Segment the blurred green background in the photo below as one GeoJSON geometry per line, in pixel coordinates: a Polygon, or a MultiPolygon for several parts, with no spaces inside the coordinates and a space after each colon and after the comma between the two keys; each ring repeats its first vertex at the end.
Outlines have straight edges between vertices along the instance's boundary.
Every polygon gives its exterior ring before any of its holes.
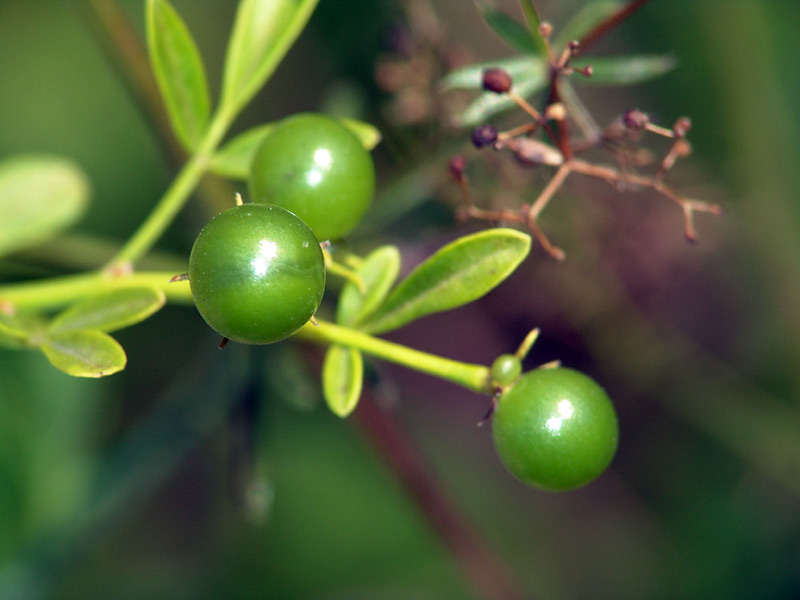
{"type": "MultiPolygon", "coordinates": [[[[643,192],[621,194],[603,183],[574,176],[544,214],[541,225],[569,256],[559,265],[537,250],[514,276],[478,303],[410,325],[390,338],[441,355],[484,364],[514,347],[535,325],[543,329],[526,367],[558,359],[595,377],[615,398],[621,423],[620,449],[610,471],[585,489],[558,495],[529,489],[508,475],[493,453],[489,430],[474,426],[486,410],[486,399],[416,373],[377,363],[370,368],[370,397],[403,432],[444,494],[525,598],[797,598],[800,594],[800,176],[800,80],[796,75],[800,4],[790,0],[701,0],[689,2],[654,0],[594,48],[593,54],[673,52],[680,66],[662,79],[632,88],[577,88],[601,124],[636,105],[667,126],[681,115],[691,116],[694,154],[669,173],[669,182],[689,195],[724,205],[723,219],[698,214],[699,243],[683,240],[680,211],[665,199],[643,192]]],[[[289,343],[263,349],[230,345],[218,353],[216,337],[192,309],[168,306],[148,321],[117,335],[130,357],[126,371],[101,381],[76,380],[53,370],[41,355],[0,350],[0,598],[287,598],[454,599],[483,597],[379,454],[369,413],[342,422],[324,409],[318,388],[319,350],[289,343]]],[[[0,0],[0,157],[43,151],[72,157],[88,172],[94,188],[90,214],[66,242],[88,244],[59,256],[72,264],[100,264],[109,248],[132,232],[169,183],[174,166],[100,45],[82,2],[0,0]]],[[[455,150],[477,158],[465,132],[448,128],[431,89],[441,65],[434,61],[403,100],[387,91],[386,60],[408,46],[407,16],[428,6],[419,2],[322,0],[307,30],[263,92],[236,125],[237,130],[301,110],[327,110],[377,123],[386,137],[376,152],[380,186],[374,216],[350,242],[357,251],[388,242],[400,245],[407,269],[445,242],[482,225],[456,223],[446,202],[457,196],[446,180],[447,159],[455,150]]],[[[444,30],[447,60],[490,60],[512,54],[486,27],[473,3],[438,0],[430,3],[444,30]]],[[[234,2],[173,0],[198,41],[216,90],[234,2]]],[[[163,260],[179,269],[194,237],[220,200],[205,188],[158,246],[163,260]]],[[[544,181],[540,173],[522,181],[491,158],[475,168],[477,194],[529,202],[544,181]]],[[[59,272],[64,267],[30,251],[0,264],[2,279],[59,272]]],[[[542,0],[535,4],[557,30],[583,2],[542,0]]],[[[142,1],[120,2],[138,32],[142,30],[142,1]]],[[[518,15],[514,1],[497,4],[518,15]]]]}

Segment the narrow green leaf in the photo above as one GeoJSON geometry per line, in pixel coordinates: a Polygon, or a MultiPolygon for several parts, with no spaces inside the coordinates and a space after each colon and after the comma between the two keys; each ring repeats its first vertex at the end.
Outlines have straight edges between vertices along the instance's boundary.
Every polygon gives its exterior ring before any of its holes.
{"type": "MultiPolygon", "coordinates": [[[[238,135],[225,144],[213,157],[210,167],[211,171],[220,176],[244,181],[249,178],[251,164],[256,151],[266,136],[272,132],[278,123],[274,122],[254,127],[238,135]]],[[[342,124],[358,137],[365,149],[370,150],[379,143],[381,136],[377,128],[367,123],[353,119],[341,118],[342,124]]]]}
{"type": "MultiPolygon", "coordinates": [[[[529,56],[522,56],[471,65],[454,71],[443,78],[440,84],[442,91],[459,89],[472,90],[482,90],[482,74],[485,69],[496,67],[502,68],[510,74],[514,83],[514,89],[521,96],[529,98],[544,89],[547,84],[547,68],[541,59],[529,56]]],[[[517,106],[508,95],[484,92],[473,101],[455,120],[456,125],[467,127],[485,123],[489,118],[498,113],[517,106]]]]}
{"type": "MultiPolygon", "coordinates": [[[[485,123],[491,117],[506,110],[517,107],[516,103],[507,95],[485,92],[470,104],[460,116],[457,124],[465,127],[469,127],[485,123]]],[[[533,73],[530,78],[520,78],[516,80],[514,86],[517,93],[525,98],[529,98],[544,89],[546,82],[544,76],[540,77],[533,73]]]]}
{"type": "Polygon", "coordinates": [[[117,290],[87,298],[67,308],[52,320],[49,327],[50,332],[58,332],[80,329],[96,329],[107,332],[118,330],[130,326],[146,319],[160,309],[165,303],[164,292],[157,288],[142,287],[117,290]]]}
{"type": "Polygon", "coordinates": [[[603,85],[617,85],[621,86],[638,84],[661,76],[675,68],[677,63],[675,57],[671,55],[632,55],[630,56],[580,58],[570,63],[577,68],[582,68],[587,64],[591,65],[593,70],[592,76],[587,78],[579,76],[573,77],[572,81],[576,83],[603,85]]]}
{"type": "Polygon", "coordinates": [[[553,47],[558,51],[572,41],[580,40],[594,28],[619,10],[626,3],[619,0],[596,0],[585,5],[558,31],[553,41],[553,47]]]}
{"type": "Polygon", "coordinates": [[[398,249],[394,246],[383,246],[376,249],[367,256],[356,270],[366,288],[363,292],[352,282],[346,283],[339,297],[336,316],[336,322],[343,325],[354,326],[365,319],[382,303],[398,276],[401,261],[398,249]]]}
{"type": "Polygon", "coordinates": [[[325,357],[322,372],[322,384],[325,401],[332,412],[342,418],[347,417],[356,407],[360,398],[363,384],[363,356],[358,350],[337,345],[333,345],[328,348],[325,357]]]}
{"type": "Polygon", "coordinates": [[[369,151],[376,147],[380,142],[382,137],[380,131],[374,126],[366,122],[351,118],[341,117],[339,119],[343,125],[351,131],[359,140],[364,148],[369,151]]]}
{"type": "Polygon", "coordinates": [[[146,11],[147,45],[152,68],[174,130],[178,138],[188,151],[196,149],[203,135],[209,118],[210,102],[205,69],[198,49],[185,23],[167,0],[147,0],[146,11]]]}
{"type": "Polygon", "coordinates": [[[543,88],[546,82],[547,70],[544,63],[540,58],[528,56],[514,56],[492,61],[473,64],[452,71],[442,78],[439,84],[440,91],[446,91],[458,89],[469,90],[482,90],[483,71],[490,68],[501,68],[508,72],[514,82],[515,87],[521,83],[530,80],[537,80],[543,88]]]}
{"type": "Polygon", "coordinates": [[[210,171],[220,176],[243,181],[249,179],[252,161],[256,151],[266,137],[276,128],[277,122],[273,122],[254,127],[234,137],[215,153],[211,162],[210,171]]]}
{"type": "Polygon", "coordinates": [[[88,180],[79,167],[70,161],[58,157],[39,155],[13,157],[0,163],[0,255],[41,242],[74,223],[82,216],[87,206],[90,190],[88,180]]]}
{"type": "Polygon", "coordinates": [[[37,315],[25,314],[26,315],[9,314],[0,309],[0,345],[11,348],[18,348],[29,347],[35,344],[28,342],[31,338],[35,339],[40,336],[44,328],[44,320],[37,315]]]}
{"type": "Polygon", "coordinates": [[[425,315],[447,310],[466,304],[484,295],[510,275],[528,254],[531,242],[528,235],[512,229],[497,228],[463,237],[445,246],[421,264],[397,287],[361,328],[370,333],[381,333],[395,329],[425,315]]]}
{"type": "Polygon", "coordinates": [[[540,55],[545,57],[546,51],[546,46],[543,39],[538,35],[541,19],[535,6],[531,0],[518,0],[521,7],[529,29],[535,36],[540,55]]]}
{"type": "Polygon", "coordinates": [[[484,0],[475,0],[484,19],[494,32],[510,46],[519,51],[526,54],[539,55],[541,50],[539,45],[535,40],[531,31],[524,25],[515,20],[505,13],[499,10],[484,0]]]}
{"type": "Polygon", "coordinates": [[[318,0],[240,0],[227,52],[224,70],[221,102],[226,110],[237,113],[262,87],[305,26],[318,0]]]}
{"type": "Polygon", "coordinates": [[[89,329],[51,332],[42,346],[42,350],[53,365],[57,368],[72,376],[97,378],[109,375],[124,369],[127,360],[124,350],[111,336],[98,330],[89,329]]]}

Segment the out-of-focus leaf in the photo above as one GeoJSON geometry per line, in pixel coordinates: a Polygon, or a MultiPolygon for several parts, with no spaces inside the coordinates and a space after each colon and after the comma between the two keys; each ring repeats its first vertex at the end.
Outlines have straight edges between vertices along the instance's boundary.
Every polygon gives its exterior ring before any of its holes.
{"type": "Polygon", "coordinates": [[[536,57],[526,56],[516,56],[492,61],[473,64],[452,71],[442,78],[439,84],[440,91],[447,91],[456,89],[475,90],[482,90],[483,71],[490,68],[502,68],[512,77],[515,87],[522,82],[530,80],[538,80],[542,87],[546,82],[547,71],[542,60],[536,57]]]}
{"type": "Polygon", "coordinates": [[[221,104],[230,112],[237,113],[261,88],[304,28],[318,0],[240,0],[226,56],[223,78],[221,104]]]}
{"type": "Polygon", "coordinates": [[[338,120],[358,138],[362,145],[367,151],[371,150],[379,144],[382,137],[380,131],[374,126],[366,122],[351,118],[342,117],[338,120]]]}
{"type": "Polygon", "coordinates": [[[209,169],[215,174],[232,179],[245,180],[249,178],[251,164],[256,151],[267,135],[272,132],[277,125],[277,122],[271,122],[254,127],[234,137],[215,153],[209,169]]]}
{"type": "Polygon", "coordinates": [[[151,64],[174,131],[185,148],[190,151],[196,149],[206,128],[210,110],[210,102],[205,69],[198,49],[186,25],[174,8],[165,0],[148,0],[146,7],[147,44],[151,64]]]}
{"type": "MultiPolygon", "coordinates": [[[[515,92],[524,97],[528,98],[544,89],[547,84],[547,69],[543,61],[537,57],[523,56],[472,65],[453,71],[442,79],[440,86],[443,91],[457,89],[482,90],[482,74],[485,69],[496,67],[504,69],[511,75],[515,92]]],[[[516,106],[508,95],[484,92],[473,101],[463,112],[454,119],[456,125],[467,127],[485,123],[493,115],[516,106]]]]}
{"type": "Polygon", "coordinates": [[[337,345],[333,345],[328,348],[325,356],[322,373],[322,384],[325,401],[332,412],[340,417],[347,417],[355,408],[360,398],[363,381],[363,356],[358,350],[337,345]]]}
{"type": "Polygon", "coordinates": [[[33,245],[46,239],[77,221],[83,214],[87,205],[90,190],[87,178],[77,165],[60,157],[31,155],[12,158],[0,163],[0,256],[21,247],[33,245]]]}
{"type": "Polygon", "coordinates": [[[27,315],[8,314],[0,308],[0,345],[10,348],[20,348],[29,347],[33,344],[27,341],[32,338],[36,339],[44,329],[44,319],[34,315],[27,315]]]}
{"type": "Polygon", "coordinates": [[[557,31],[553,41],[554,48],[559,51],[570,42],[579,40],[597,26],[620,9],[625,3],[618,0],[596,0],[583,6],[568,22],[561,30],[557,31]]]}
{"type": "Polygon", "coordinates": [[[592,66],[592,76],[587,78],[579,75],[573,77],[572,81],[578,83],[605,85],[632,85],[644,82],[659,77],[672,70],[676,67],[675,56],[667,55],[637,55],[614,57],[596,57],[580,58],[573,61],[571,65],[577,68],[582,68],[587,64],[592,66]]]}
{"type": "Polygon", "coordinates": [[[529,252],[531,241],[528,235],[512,229],[497,228],[463,237],[445,246],[421,264],[402,281],[361,328],[371,333],[381,333],[395,329],[425,315],[447,310],[466,304],[486,294],[512,273],[529,252]]]}
{"type": "Polygon", "coordinates": [[[395,281],[399,272],[401,259],[398,249],[394,246],[382,246],[371,252],[355,271],[365,285],[365,290],[359,290],[355,283],[348,281],[343,288],[338,301],[336,317],[337,323],[349,326],[354,326],[365,319],[382,303],[395,281]]]}
{"type": "Polygon", "coordinates": [[[533,32],[535,40],[539,49],[539,54],[544,56],[546,52],[546,47],[539,33],[539,28],[541,20],[537,10],[532,0],[518,0],[524,13],[529,30],[533,32]]]}
{"type": "MultiPolygon", "coordinates": [[[[245,180],[249,178],[252,161],[256,151],[262,142],[274,129],[279,123],[271,122],[254,127],[238,135],[225,144],[212,158],[210,169],[215,174],[232,179],[245,180]]],[[[342,124],[358,137],[365,149],[370,150],[378,144],[381,138],[381,134],[374,126],[358,120],[341,118],[342,124]]]]}
{"type": "MultiPolygon", "coordinates": [[[[535,40],[531,31],[525,26],[484,0],[475,0],[484,19],[494,32],[502,39],[513,48],[523,53],[536,55],[540,53],[541,49],[535,40]]],[[[538,36],[538,31],[534,34],[538,36]]]]}
{"type": "Polygon", "coordinates": [[[146,319],[160,309],[165,303],[164,292],[157,288],[143,287],[122,289],[87,298],[73,305],[62,312],[51,321],[49,328],[50,332],[84,329],[96,329],[109,332],[130,326],[146,319]]]}
{"type": "Polygon", "coordinates": [[[55,367],[72,376],[97,378],[109,375],[120,371],[125,367],[127,358],[123,349],[112,337],[102,331],[90,329],[50,332],[41,347],[43,352],[55,367]]]}

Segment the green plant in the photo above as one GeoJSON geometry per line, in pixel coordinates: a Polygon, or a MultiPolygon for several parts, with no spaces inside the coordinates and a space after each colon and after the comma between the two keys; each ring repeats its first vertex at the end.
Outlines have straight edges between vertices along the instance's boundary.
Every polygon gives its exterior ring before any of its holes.
{"type": "Polygon", "coordinates": [[[346,127],[333,118],[317,114],[299,114],[283,120],[265,138],[257,150],[253,159],[249,183],[250,196],[253,202],[266,202],[284,207],[301,218],[320,240],[338,239],[350,233],[364,215],[371,203],[375,185],[375,176],[372,158],[359,141],[346,127]]]}
{"type": "MultiPolygon", "coordinates": [[[[380,337],[429,315],[458,308],[486,295],[515,272],[531,251],[529,234],[501,226],[459,237],[425,258],[402,279],[400,248],[389,244],[372,247],[357,240],[321,250],[318,240],[336,239],[355,232],[369,212],[375,176],[370,152],[382,138],[376,128],[362,121],[306,113],[257,126],[226,140],[233,122],[268,79],[309,18],[317,1],[241,0],[229,44],[218,103],[212,107],[203,61],[186,25],[167,0],[147,0],[146,17],[149,57],[173,132],[188,158],[146,219],[101,268],[63,275],[26,278],[0,286],[0,343],[12,349],[40,349],[55,367],[78,377],[102,377],[124,369],[128,357],[110,333],[145,320],[167,303],[195,305],[208,324],[226,339],[249,344],[266,344],[290,338],[324,346],[320,381],[325,401],[335,416],[346,417],[356,409],[364,390],[366,355],[392,362],[454,383],[491,399],[491,429],[500,459],[522,482],[550,490],[572,489],[597,478],[610,463],[617,445],[617,420],[607,394],[592,379],[566,368],[544,366],[524,374],[522,364],[538,333],[535,329],[514,354],[502,354],[488,366],[450,359],[380,337]],[[186,268],[182,261],[172,269],[142,270],[143,261],[208,174],[249,186],[249,201],[218,214],[200,232],[189,256],[187,276],[174,276],[186,268]],[[339,290],[331,285],[316,320],[326,283],[326,271],[347,278],[339,290]],[[309,172],[322,148],[334,170],[309,172]],[[269,259],[286,251],[291,255],[277,265],[269,259]]],[[[660,180],[675,158],[685,155],[687,123],[662,131],[635,112],[625,113],[627,129],[613,137],[596,132],[565,77],[589,72],[588,65],[571,66],[577,47],[566,43],[563,56],[553,53],[548,29],[540,23],[531,2],[522,2],[529,25],[523,28],[483,2],[478,3],[488,22],[526,55],[499,62],[499,72],[482,63],[446,76],[442,87],[489,90],[460,114],[459,124],[470,127],[510,106],[522,106],[532,121],[502,133],[487,125],[472,134],[473,145],[510,151],[519,162],[552,170],[548,185],[519,210],[476,208],[468,197],[465,160],[452,161],[450,170],[464,191],[463,216],[525,225],[553,258],[564,258],[538,228],[538,215],[569,174],[577,171],[619,185],[629,181],[670,196],[685,212],[687,237],[693,237],[692,211],[716,211],[715,206],[679,198],[660,180]],[[576,159],[573,154],[602,147],[627,166],[634,153],[617,147],[629,142],[628,133],[659,132],[673,140],[656,174],[646,177],[576,159]],[[533,109],[526,98],[550,86],[544,110],[533,109]],[[586,125],[589,134],[582,144],[568,135],[570,124],[586,125]],[[545,132],[548,144],[527,136],[545,132]]],[[[6,253],[55,235],[82,216],[90,191],[78,166],[49,156],[9,159],[0,169],[0,200],[11,207],[13,217],[0,224],[0,251],[6,253]]],[[[594,72],[617,84],[635,60],[600,61],[594,72]]],[[[660,74],[672,63],[664,59],[645,61],[644,76],[660,74]]],[[[609,21],[608,9],[584,21],[582,33],[609,21]]]]}
{"type": "Polygon", "coordinates": [[[606,392],[591,378],[577,371],[561,367],[543,367],[527,373],[501,395],[492,416],[492,430],[495,446],[503,463],[517,478],[526,483],[550,490],[567,490],[582,486],[593,480],[606,469],[614,455],[618,441],[618,426],[614,408],[606,392]]]}
{"type": "Polygon", "coordinates": [[[303,222],[287,210],[268,204],[243,204],[227,210],[213,218],[198,235],[190,255],[188,277],[195,305],[208,324],[225,338],[242,343],[263,344],[279,341],[293,334],[314,315],[322,299],[325,286],[325,270],[322,252],[315,237],[303,222]]]}

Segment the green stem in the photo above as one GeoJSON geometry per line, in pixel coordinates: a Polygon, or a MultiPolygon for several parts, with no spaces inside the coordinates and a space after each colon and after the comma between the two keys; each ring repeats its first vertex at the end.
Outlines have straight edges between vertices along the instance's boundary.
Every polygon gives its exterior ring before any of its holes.
{"type": "Polygon", "coordinates": [[[467,388],[478,393],[492,394],[489,367],[460,362],[424,352],[368,335],[362,332],[323,321],[317,321],[317,325],[308,322],[295,336],[315,343],[336,344],[357,349],[363,352],[400,365],[444,379],[467,388]]]}
{"type": "Polygon", "coordinates": [[[207,170],[214,152],[224,136],[233,118],[231,112],[219,110],[214,116],[198,149],[184,165],[177,176],[154,209],[108,265],[105,270],[112,272],[133,264],[148,252],[172,222],[175,216],[185,204],[201,178],[207,170]]]}
{"type": "MultiPolygon", "coordinates": [[[[91,295],[132,287],[154,287],[162,290],[170,302],[190,305],[193,301],[188,280],[171,282],[175,273],[157,272],[139,272],[115,276],[106,271],[79,274],[43,280],[0,286],[0,307],[8,306],[16,310],[52,310],[91,295]]],[[[295,335],[299,339],[324,344],[336,344],[357,349],[365,353],[457,384],[478,393],[493,394],[489,367],[461,362],[417,350],[373,336],[360,331],[319,320],[314,324],[309,322],[295,335]]]]}
{"type": "Polygon", "coordinates": [[[113,276],[103,272],[93,272],[9,285],[0,287],[0,304],[7,304],[18,310],[44,310],[57,308],[88,296],[118,289],[136,287],[154,287],[162,290],[169,301],[186,304],[191,304],[192,298],[188,281],[170,283],[170,279],[175,273],[155,272],[138,272],[123,276],[113,276]]]}

